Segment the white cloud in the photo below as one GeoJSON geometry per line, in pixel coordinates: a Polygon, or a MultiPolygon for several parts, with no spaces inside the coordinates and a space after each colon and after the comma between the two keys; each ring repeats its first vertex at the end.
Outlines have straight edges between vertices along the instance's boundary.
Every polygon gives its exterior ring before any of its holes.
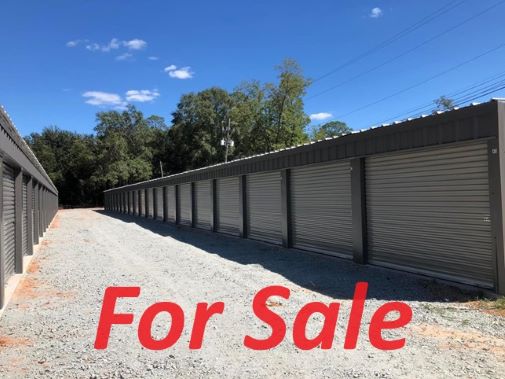
{"type": "Polygon", "coordinates": [[[127,60],[133,57],[133,55],[131,53],[127,52],[125,53],[120,55],[116,57],[116,60],[120,60],[119,61],[123,60],[127,60]]]}
{"type": "Polygon", "coordinates": [[[66,44],[67,47],[75,47],[82,41],[78,40],[71,40],[73,41],[68,41],[66,44]]]}
{"type": "Polygon", "coordinates": [[[148,60],[154,61],[157,61],[159,58],[155,56],[150,56],[149,55],[148,60]]]}
{"type": "Polygon", "coordinates": [[[160,96],[159,92],[156,90],[130,90],[126,92],[126,100],[132,102],[134,101],[139,102],[149,102],[160,96]]]}
{"type": "Polygon", "coordinates": [[[112,106],[120,108],[124,108],[125,103],[119,94],[114,93],[110,93],[98,91],[87,91],[81,95],[88,100],[84,101],[88,104],[98,106],[112,106]]]}
{"type": "Polygon", "coordinates": [[[147,46],[147,42],[143,40],[139,39],[134,39],[127,41],[123,41],[123,45],[129,49],[134,50],[140,50],[146,47],[147,46]]]}
{"type": "Polygon", "coordinates": [[[333,116],[331,113],[323,112],[319,112],[321,113],[310,114],[310,120],[315,121],[320,121],[328,119],[332,117],[333,116]]]}
{"type": "Polygon", "coordinates": [[[192,72],[190,67],[189,66],[178,68],[174,65],[170,65],[165,68],[164,71],[168,73],[168,75],[172,78],[184,80],[184,79],[188,79],[192,78],[194,73],[192,72]]]}
{"type": "Polygon", "coordinates": [[[374,18],[378,18],[382,16],[383,16],[383,12],[381,8],[377,7],[374,7],[370,12],[369,17],[374,18]]]}
{"type": "Polygon", "coordinates": [[[96,43],[91,43],[86,45],[86,49],[92,51],[96,51],[100,50],[100,45],[96,43]]]}

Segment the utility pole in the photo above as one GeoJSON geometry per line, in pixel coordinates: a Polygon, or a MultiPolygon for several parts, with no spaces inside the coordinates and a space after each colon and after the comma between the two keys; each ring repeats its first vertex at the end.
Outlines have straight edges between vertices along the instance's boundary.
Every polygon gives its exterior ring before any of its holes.
{"type": "Polygon", "coordinates": [[[227,125],[224,120],[222,123],[222,129],[224,137],[221,141],[221,146],[225,146],[225,164],[228,160],[229,148],[234,146],[234,142],[231,138],[231,130],[232,124],[236,124],[234,122],[233,123],[229,117],[227,125]]]}
{"type": "Polygon", "coordinates": [[[163,168],[162,161],[158,162],[160,163],[160,167],[161,177],[164,177],[163,168]]]}

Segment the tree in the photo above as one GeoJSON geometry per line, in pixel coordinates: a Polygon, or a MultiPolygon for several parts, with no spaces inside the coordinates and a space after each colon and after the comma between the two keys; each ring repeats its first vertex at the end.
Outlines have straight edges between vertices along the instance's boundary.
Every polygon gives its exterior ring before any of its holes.
{"type": "Polygon", "coordinates": [[[339,121],[331,121],[315,127],[312,131],[311,140],[319,140],[324,139],[329,137],[340,136],[352,132],[352,128],[348,127],[346,123],[339,121]]]}
{"type": "Polygon", "coordinates": [[[435,100],[434,101],[434,105],[435,103],[436,107],[433,111],[434,114],[438,111],[443,111],[452,110],[456,107],[455,106],[454,100],[449,98],[445,96],[442,96],[435,100]]]}

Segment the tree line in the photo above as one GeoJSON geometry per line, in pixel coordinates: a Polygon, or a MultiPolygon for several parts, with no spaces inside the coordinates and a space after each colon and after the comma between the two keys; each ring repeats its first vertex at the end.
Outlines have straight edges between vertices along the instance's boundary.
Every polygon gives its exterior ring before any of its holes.
{"type": "Polygon", "coordinates": [[[100,205],[103,201],[102,190],[184,171],[269,151],[348,132],[351,130],[344,122],[334,121],[315,127],[309,134],[306,129],[310,121],[304,110],[303,98],[310,83],[294,60],[286,60],[276,68],[278,74],[276,83],[244,82],[231,91],[216,87],[182,95],[173,113],[170,125],[161,117],[154,115],[147,117],[131,104],[126,109],[98,112],[93,134],[81,134],[63,130],[55,126],[45,127],[41,133],[33,133],[26,137],[27,142],[59,190],[60,203],[64,206],[81,206],[100,205]]]}

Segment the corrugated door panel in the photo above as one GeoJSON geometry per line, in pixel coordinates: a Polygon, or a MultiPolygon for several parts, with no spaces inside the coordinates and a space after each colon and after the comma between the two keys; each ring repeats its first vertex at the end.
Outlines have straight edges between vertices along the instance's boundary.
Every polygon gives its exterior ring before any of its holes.
{"type": "Polygon", "coordinates": [[[140,192],[140,197],[139,208],[141,212],[140,214],[141,216],[145,216],[146,209],[145,204],[145,192],[146,191],[142,190],[140,192]]]}
{"type": "Polygon", "coordinates": [[[200,181],[195,183],[196,191],[195,197],[196,205],[195,203],[196,211],[196,227],[204,229],[210,229],[211,227],[212,210],[211,197],[211,183],[210,179],[205,181],[200,181]]]}
{"type": "Polygon", "coordinates": [[[36,226],[35,222],[36,218],[36,205],[35,200],[36,188],[37,188],[35,183],[33,181],[32,194],[32,200],[31,198],[32,204],[32,242],[35,241],[35,237],[37,232],[35,226],[36,226]]]}
{"type": "Polygon", "coordinates": [[[176,205],[175,190],[175,186],[167,186],[167,192],[166,190],[167,195],[168,209],[168,220],[171,222],[175,222],[176,218],[176,205]]]}
{"type": "Polygon", "coordinates": [[[277,171],[266,173],[254,174],[247,176],[247,199],[248,237],[277,244],[282,244],[282,233],[281,226],[282,222],[281,197],[281,173],[277,171]]]}
{"type": "Polygon", "coordinates": [[[4,163],[3,168],[3,212],[4,234],[3,236],[5,260],[5,270],[6,278],[8,278],[14,273],[15,267],[15,203],[14,180],[14,169],[4,163]]]}
{"type": "Polygon", "coordinates": [[[180,210],[181,214],[180,223],[184,225],[191,225],[191,183],[180,184],[179,190],[180,196],[180,210]]]}
{"type": "Polygon", "coordinates": [[[368,255],[370,263],[380,265],[400,268],[491,288],[494,281],[493,268],[495,264],[491,231],[488,174],[488,158],[487,143],[483,142],[368,158],[366,164],[368,241],[369,241],[368,255]]]}
{"type": "Polygon", "coordinates": [[[28,178],[23,176],[22,191],[22,207],[23,205],[22,214],[22,249],[23,255],[28,255],[28,212],[27,214],[28,207],[27,188],[28,178]]]}
{"type": "Polygon", "coordinates": [[[164,188],[160,187],[156,189],[157,210],[157,219],[159,220],[163,220],[163,189],[164,188]]]}
{"type": "Polygon", "coordinates": [[[132,194],[132,206],[133,214],[136,215],[138,214],[138,196],[137,191],[133,191],[132,194]]]}
{"type": "Polygon", "coordinates": [[[350,161],[335,162],[292,169],[290,180],[292,231],[293,247],[321,252],[347,258],[352,258],[352,221],[350,161]]]}
{"type": "Polygon", "coordinates": [[[151,219],[153,217],[154,213],[154,203],[153,188],[150,188],[146,190],[148,193],[148,215],[151,219]]]}
{"type": "Polygon", "coordinates": [[[228,178],[218,179],[216,187],[217,193],[217,231],[235,235],[239,235],[240,216],[239,211],[239,177],[228,178]]]}

